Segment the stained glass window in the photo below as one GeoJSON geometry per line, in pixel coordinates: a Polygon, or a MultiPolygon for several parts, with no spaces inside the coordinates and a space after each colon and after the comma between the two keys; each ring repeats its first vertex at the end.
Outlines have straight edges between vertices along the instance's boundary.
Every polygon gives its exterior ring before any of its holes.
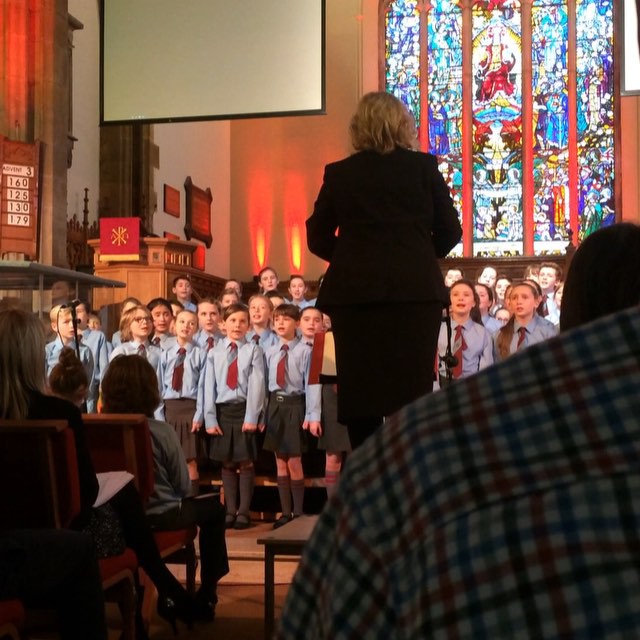
{"type": "Polygon", "coordinates": [[[570,240],[581,240],[595,229],[614,222],[614,115],[615,99],[613,47],[613,0],[450,0],[382,0],[385,34],[385,89],[402,99],[414,114],[419,127],[421,147],[437,156],[441,170],[451,189],[464,231],[463,241],[452,253],[456,255],[481,256],[547,255],[564,253],[570,240]]]}

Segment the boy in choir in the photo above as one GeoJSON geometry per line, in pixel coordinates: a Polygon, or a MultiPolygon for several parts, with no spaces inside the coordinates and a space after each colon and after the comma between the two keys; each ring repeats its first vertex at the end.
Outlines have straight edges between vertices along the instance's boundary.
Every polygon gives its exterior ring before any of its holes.
{"type": "Polygon", "coordinates": [[[227,289],[235,289],[237,293],[239,302],[242,302],[242,297],[243,291],[242,286],[239,280],[232,278],[225,282],[223,289],[223,291],[227,289]]]}
{"type": "Polygon", "coordinates": [[[321,431],[321,385],[308,383],[311,349],[296,336],[300,318],[300,310],[293,304],[282,304],[273,311],[273,324],[280,341],[278,345],[270,347],[265,354],[267,363],[269,399],[264,450],[273,451],[276,457],[278,491],[282,514],[273,527],[279,528],[303,513],[304,489],[304,476],[301,457],[306,448],[306,430],[317,436],[321,431]]]}
{"type": "Polygon", "coordinates": [[[545,318],[556,325],[559,323],[560,311],[554,298],[556,289],[559,285],[562,277],[562,271],[558,264],[551,262],[545,262],[540,265],[538,280],[542,291],[542,299],[538,309],[538,314],[545,318]]]}
{"type": "Polygon", "coordinates": [[[197,311],[197,305],[192,299],[192,294],[193,292],[191,283],[189,277],[185,275],[181,275],[174,278],[172,286],[172,292],[181,304],[183,308],[195,312],[197,311]]]}
{"type": "Polygon", "coordinates": [[[480,370],[493,364],[493,345],[489,331],[480,323],[475,322],[471,317],[472,311],[477,303],[477,296],[473,284],[466,280],[458,280],[450,289],[450,306],[451,336],[449,337],[446,323],[441,324],[438,343],[439,377],[441,387],[445,386],[445,381],[450,373],[454,380],[474,375],[480,370]],[[448,345],[457,362],[449,370],[445,366],[445,358],[448,345]]]}
{"type": "MultiPolygon", "coordinates": [[[[51,327],[57,337],[46,345],[45,352],[45,357],[47,365],[47,377],[51,372],[54,366],[58,364],[60,353],[64,347],[69,347],[77,353],[76,348],[74,321],[71,308],[65,305],[55,305],[50,312],[51,327]]],[[[87,375],[89,393],[87,397],[87,412],[96,412],[98,395],[95,380],[95,366],[91,351],[85,344],[79,344],[79,357],[87,375]]]]}
{"type": "Polygon", "coordinates": [[[166,421],[174,426],[181,442],[189,470],[190,478],[194,487],[199,479],[197,464],[197,447],[196,434],[203,424],[203,390],[206,353],[195,344],[193,340],[197,327],[197,314],[187,310],[181,310],[175,320],[175,342],[162,351],[162,382],[163,388],[162,399],[164,400],[166,421]]]}
{"type": "Polygon", "coordinates": [[[307,286],[304,278],[300,275],[291,275],[288,287],[289,301],[297,306],[301,309],[305,309],[313,304],[305,299],[305,295],[307,291],[307,286]]]}
{"type": "Polygon", "coordinates": [[[90,308],[87,302],[81,301],[75,308],[77,323],[78,334],[82,344],[88,347],[91,351],[94,362],[94,379],[93,381],[94,389],[90,390],[89,395],[98,399],[100,385],[109,361],[109,350],[107,341],[105,335],[100,331],[89,328],[88,323],[90,308]]]}
{"type": "Polygon", "coordinates": [[[286,302],[285,297],[281,296],[279,292],[275,290],[271,290],[266,293],[266,297],[270,299],[274,309],[280,305],[286,302]]]}
{"type": "Polygon", "coordinates": [[[220,298],[220,304],[222,311],[232,304],[240,303],[240,298],[235,288],[228,288],[224,289],[220,298]]]}
{"type": "Polygon", "coordinates": [[[208,355],[206,365],[204,399],[204,417],[206,432],[210,436],[209,455],[211,459],[222,463],[222,478],[226,509],[225,528],[245,529],[250,526],[250,507],[255,478],[254,463],[258,453],[256,433],[265,401],[265,364],[263,351],[255,342],[245,340],[249,326],[249,313],[247,307],[240,303],[234,303],[225,309],[224,318],[227,334],[208,355]]]}
{"type": "Polygon", "coordinates": [[[264,351],[269,347],[279,343],[278,335],[271,329],[271,321],[273,310],[273,306],[270,298],[262,294],[254,294],[249,301],[249,311],[251,327],[247,335],[247,340],[251,340],[258,343],[264,351]]]}

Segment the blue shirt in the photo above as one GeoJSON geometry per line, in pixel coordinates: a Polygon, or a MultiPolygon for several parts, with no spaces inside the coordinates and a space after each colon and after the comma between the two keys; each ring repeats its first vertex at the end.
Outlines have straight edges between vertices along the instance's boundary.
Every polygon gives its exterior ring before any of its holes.
{"type": "Polygon", "coordinates": [[[488,314],[482,316],[482,322],[485,328],[492,334],[496,333],[503,326],[501,322],[495,318],[488,314]]]}
{"type": "MultiPolygon", "coordinates": [[[[462,372],[460,378],[468,377],[489,366],[493,363],[493,344],[490,333],[483,327],[469,318],[463,325],[463,336],[466,347],[462,352],[462,372]]],[[[447,328],[444,321],[441,325],[438,341],[439,373],[443,378],[446,374],[441,358],[445,356],[447,345],[447,328]]],[[[451,319],[451,351],[454,356],[454,348],[456,329],[459,323],[451,319]]]]}
{"type": "Polygon", "coordinates": [[[285,374],[285,387],[280,387],[277,382],[277,365],[282,356],[282,342],[269,348],[265,353],[268,375],[268,389],[272,392],[278,392],[289,396],[305,394],[306,409],[305,414],[305,420],[312,421],[320,421],[321,411],[321,384],[308,384],[308,377],[311,358],[311,350],[308,345],[302,342],[297,338],[287,343],[288,347],[285,374]]]}
{"type": "Polygon", "coordinates": [[[201,328],[195,335],[193,340],[196,345],[203,349],[205,353],[210,350],[207,342],[210,337],[213,338],[213,346],[212,348],[216,346],[218,342],[224,338],[223,334],[218,331],[212,335],[201,328]]]}
{"type": "Polygon", "coordinates": [[[204,415],[205,427],[209,428],[219,426],[216,409],[216,403],[237,403],[246,401],[246,408],[244,422],[257,424],[264,407],[265,399],[265,365],[264,354],[261,348],[254,343],[243,340],[235,341],[237,348],[237,364],[238,370],[237,387],[231,390],[227,385],[227,374],[232,358],[230,345],[232,340],[225,336],[207,356],[204,392],[204,415]]]}
{"type": "MultiPolygon", "coordinates": [[[[549,339],[557,335],[559,329],[550,322],[534,313],[533,317],[529,323],[525,326],[525,337],[523,342],[518,349],[519,334],[519,330],[522,325],[514,318],[513,326],[514,330],[510,345],[510,354],[530,346],[549,339]]],[[[500,362],[502,359],[497,348],[497,341],[498,337],[505,328],[504,326],[502,330],[493,335],[494,353],[494,362],[500,362]]]]}
{"type": "Polygon", "coordinates": [[[82,332],[81,343],[87,346],[91,351],[94,361],[95,372],[94,379],[94,384],[99,384],[103,377],[109,361],[108,357],[109,353],[106,337],[102,331],[87,329],[82,332]]]}
{"type": "MultiPolygon", "coordinates": [[[[259,336],[258,345],[262,348],[264,352],[270,347],[279,344],[279,339],[276,333],[271,330],[272,329],[266,328],[259,336]]],[[[246,341],[254,341],[254,337],[257,333],[255,329],[251,329],[247,332],[246,337],[246,341]]]]}
{"type": "Polygon", "coordinates": [[[162,396],[164,400],[184,398],[196,400],[196,410],[193,421],[202,423],[203,419],[203,396],[204,372],[206,361],[206,353],[192,342],[187,344],[183,347],[186,351],[184,362],[184,370],[181,390],[177,391],[173,389],[172,384],[173,374],[180,347],[176,340],[168,349],[163,351],[161,361],[162,365],[162,396]]]}

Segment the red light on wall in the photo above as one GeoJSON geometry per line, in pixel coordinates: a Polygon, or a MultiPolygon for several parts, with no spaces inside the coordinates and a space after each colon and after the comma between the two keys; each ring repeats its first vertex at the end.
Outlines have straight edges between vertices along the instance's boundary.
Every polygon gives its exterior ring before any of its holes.
{"type": "Polygon", "coordinates": [[[262,269],[265,265],[266,249],[266,244],[265,233],[264,228],[261,227],[256,229],[255,236],[255,255],[257,262],[259,268],[258,271],[262,269]]]}
{"type": "Polygon", "coordinates": [[[297,224],[291,228],[290,247],[290,251],[291,263],[293,267],[293,271],[296,273],[300,273],[302,252],[300,228],[297,224]]]}

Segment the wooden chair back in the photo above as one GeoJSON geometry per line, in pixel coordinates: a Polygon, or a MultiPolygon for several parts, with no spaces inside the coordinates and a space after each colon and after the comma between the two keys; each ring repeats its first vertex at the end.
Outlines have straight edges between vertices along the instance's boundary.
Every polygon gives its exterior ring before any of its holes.
{"type": "Polygon", "coordinates": [[[144,505],[154,491],[154,466],[150,432],[147,418],[141,414],[84,414],[83,418],[86,428],[86,439],[96,472],[103,472],[121,470],[130,472],[134,477],[134,481],[144,505]]]}
{"type": "Polygon", "coordinates": [[[81,508],[79,478],[74,436],[66,421],[44,420],[0,420],[0,486],[4,487],[0,495],[0,529],[25,528],[66,528],[78,514],[81,508]]]}

